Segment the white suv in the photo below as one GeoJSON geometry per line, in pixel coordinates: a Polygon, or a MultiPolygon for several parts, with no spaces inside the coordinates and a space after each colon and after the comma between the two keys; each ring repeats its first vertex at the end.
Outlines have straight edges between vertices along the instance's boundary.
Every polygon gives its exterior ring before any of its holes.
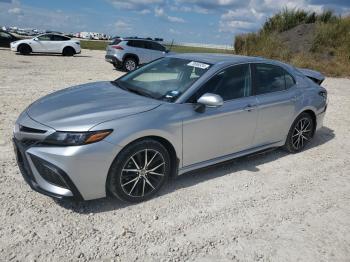
{"type": "Polygon", "coordinates": [[[10,46],[12,51],[19,52],[24,55],[32,53],[60,53],[66,56],[72,56],[81,52],[80,42],[76,40],[72,40],[68,37],[61,35],[57,34],[53,34],[43,34],[31,39],[26,39],[12,42],[10,46]]]}
{"type": "Polygon", "coordinates": [[[108,62],[113,64],[116,69],[122,69],[126,71],[132,71],[137,68],[138,65],[145,64],[165,56],[168,52],[164,46],[154,41],[146,39],[136,38],[117,38],[107,46],[105,60],[108,62]]]}

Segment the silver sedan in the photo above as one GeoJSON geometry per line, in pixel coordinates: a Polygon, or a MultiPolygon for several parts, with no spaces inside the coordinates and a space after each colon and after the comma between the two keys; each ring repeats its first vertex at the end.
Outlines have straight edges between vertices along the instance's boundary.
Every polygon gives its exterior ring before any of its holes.
{"type": "Polygon", "coordinates": [[[225,55],[195,54],[181,54],[159,59],[113,81],[90,83],[65,89],[46,96],[31,104],[19,117],[15,124],[13,140],[19,167],[24,178],[34,190],[53,197],[89,200],[111,195],[125,201],[136,202],[149,199],[162,187],[169,178],[186,172],[273,147],[283,147],[291,153],[302,151],[322,124],[327,107],[327,91],[320,85],[325,78],[319,73],[311,70],[298,69],[280,62],[260,58],[225,55]]]}

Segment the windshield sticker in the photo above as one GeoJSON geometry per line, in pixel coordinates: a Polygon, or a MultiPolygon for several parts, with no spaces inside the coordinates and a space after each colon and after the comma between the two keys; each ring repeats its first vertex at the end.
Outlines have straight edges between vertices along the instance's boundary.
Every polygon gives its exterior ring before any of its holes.
{"type": "Polygon", "coordinates": [[[209,68],[209,65],[208,64],[192,61],[186,65],[198,68],[205,69],[209,68]]]}

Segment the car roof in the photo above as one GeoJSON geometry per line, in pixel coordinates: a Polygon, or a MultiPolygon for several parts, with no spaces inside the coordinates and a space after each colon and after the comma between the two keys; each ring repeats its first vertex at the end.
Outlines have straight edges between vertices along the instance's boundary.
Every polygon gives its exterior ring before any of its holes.
{"type": "Polygon", "coordinates": [[[153,40],[151,39],[139,38],[125,37],[127,38],[120,37],[118,38],[112,39],[114,40],[118,39],[122,41],[132,41],[130,40],[137,41],[146,41],[159,43],[159,41],[153,40]]]}
{"type": "Polygon", "coordinates": [[[169,55],[169,57],[171,57],[185,59],[192,60],[200,62],[212,64],[225,63],[237,64],[237,63],[258,62],[264,62],[273,61],[259,57],[256,57],[226,54],[201,53],[181,53],[183,54],[179,54],[169,55]]]}

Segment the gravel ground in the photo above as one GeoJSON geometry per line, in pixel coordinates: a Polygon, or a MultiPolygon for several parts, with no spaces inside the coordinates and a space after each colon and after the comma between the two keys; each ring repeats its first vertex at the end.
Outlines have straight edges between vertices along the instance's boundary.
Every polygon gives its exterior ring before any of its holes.
{"type": "Polygon", "coordinates": [[[153,199],[144,203],[131,205],[108,199],[79,203],[57,201],[32,191],[22,178],[16,165],[10,138],[13,125],[19,113],[34,100],[50,92],[76,84],[101,80],[112,80],[121,74],[103,60],[104,52],[83,50],[82,55],[69,57],[38,55],[21,56],[0,48],[0,89],[1,93],[0,130],[0,159],[1,163],[0,192],[0,261],[85,261],[89,260],[106,261],[277,261],[350,261],[350,139],[350,79],[327,78],[324,85],[329,91],[330,103],[324,127],[304,152],[293,155],[277,150],[239,159],[207,169],[184,175],[173,181],[153,199]]]}

